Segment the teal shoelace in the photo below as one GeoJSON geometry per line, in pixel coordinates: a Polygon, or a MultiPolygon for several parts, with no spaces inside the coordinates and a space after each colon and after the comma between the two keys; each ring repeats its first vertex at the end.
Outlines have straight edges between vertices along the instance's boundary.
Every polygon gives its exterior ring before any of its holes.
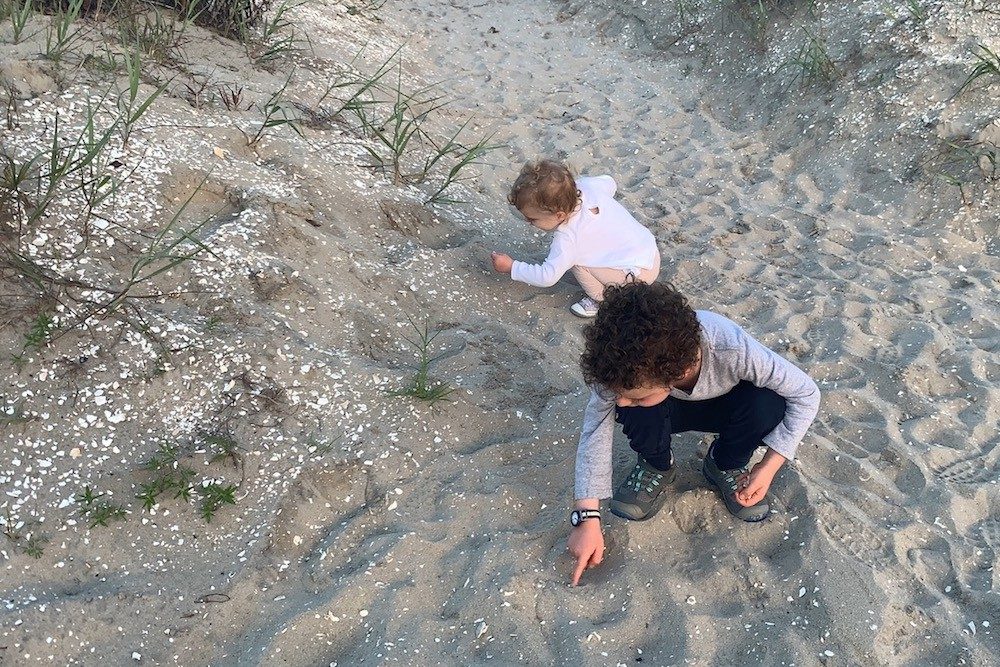
{"type": "Polygon", "coordinates": [[[637,492],[641,489],[644,476],[648,475],[649,485],[646,486],[646,491],[652,493],[655,487],[660,485],[660,480],[663,476],[659,473],[650,473],[640,465],[636,465],[629,477],[629,484],[633,486],[633,490],[637,492]]]}
{"type": "Polygon", "coordinates": [[[741,476],[749,472],[749,468],[742,468],[720,471],[723,473],[723,477],[731,493],[734,493],[738,491],[737,479],[741,476]]]}

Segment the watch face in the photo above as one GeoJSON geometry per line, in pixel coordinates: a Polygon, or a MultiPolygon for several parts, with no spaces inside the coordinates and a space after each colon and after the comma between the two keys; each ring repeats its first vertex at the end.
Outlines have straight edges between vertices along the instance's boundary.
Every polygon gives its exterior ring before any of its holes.
{"type": "Polygon", "coordinates": [[[579,525],[581,521],[579,511],[573,511],[571,514],[571,525],[575,527],[579,525]]]}

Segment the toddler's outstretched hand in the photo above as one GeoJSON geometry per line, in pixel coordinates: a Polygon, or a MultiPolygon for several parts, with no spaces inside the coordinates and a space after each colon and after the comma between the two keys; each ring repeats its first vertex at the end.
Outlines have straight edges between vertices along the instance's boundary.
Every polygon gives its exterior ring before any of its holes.
{"type": "Polygon", "coordinates": [[[499,273],[509,274],[512,269],[513,259],[508,255],[494,251],[491,254],[491,259],[494,270],[499,273]]]}

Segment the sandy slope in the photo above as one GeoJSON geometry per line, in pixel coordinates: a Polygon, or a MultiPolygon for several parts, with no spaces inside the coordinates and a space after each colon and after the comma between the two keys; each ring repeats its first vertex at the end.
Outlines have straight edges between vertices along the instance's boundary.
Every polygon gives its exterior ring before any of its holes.
{"type": "MultiPolygon", "coordinates": [[[[291,91],[303,104],[316,96],[334,63],[346,61],[365,43],[362,66],[373,67],[404,41],[409,85],[444,80],[456,124],[470,114],[510,146],[494,154],[467,207],[442,210],[438,221],[410,237],[386,224],[384,201],[415,198],[362,168],[358,142],[335,127],[310,129],[307,142],[280,132],[252,153],[229,125],[253,119],[167,100],[156,111],[165,124],[187,118],[197,130],[150,129],[135,151],[171,145],[168,174],[147,177],[134,199],[189,192],[194,171],[215,167],[203,207],[226,204],[210,239],[224,257],[191,270],[222,294],[171,300],[161,311],[191,355],[160,374],[147,353],[96,351],[96,362],[72,375],[67,359],[92,343],[70,338],[9,376],[7,394],[34,392],[26,408],[61,416],[5,428],[0,480],[20,515],[42,515],[53,539],[39,562],[10,549],[2,571],[2,660],[115,665],[130,661],[189,664],[633,664],[994,664],[1000,548],[997,257],[981,227],[962,222],[979,211],[930,216],[916,188],[864,194],[864,171],[829,160],[832,175],[815,171],[816,155],[797,145],[775,146],[773,128],[737,127],[712,106],[726,91],[705,88],[686,57],[625,48],[598,15],[533,2],[466,3],[425,0],[384,7],[377,21],[313,2],[295,12],[315,49],[291,91]],[[800,453],[772,487],[776,514],[760,526],[734,524],[699,474],[706,442],[694,435],[677,438],[680,476],[665,512],[643,525],[609,521],[607,563],[571,589],[565,543],[577,428],[585,397],[576,368],[581,326],[565,309],[577,294],[569,284],[547,292],[505,282],[484,269],[489,248],[539,258],[546,246],[509,215],[502,195],[520,160],[539,155],[567,155],[581,171],[613,174],[625,204],[655,232],[664,254],[664,273],[700,307],[719,310],[807,369],[824,390],[824,406],[800,453]],[[213,467],[212,475],[243,480],[240,503],[205,526],[192,509],[169,503],[150,515],[136,506],[128,522],[88,532],[61,503],[87,482],[129,498],[158,436],[185,437],[219,415],[228,398],[238,406],[226,415],[246,453],[242,472],[213,467]],[[406,380],[405,315],[422,313],[441,326],[434,374],[461,387],[453,402],[433,410],[385,395],[406,380]],[[94,385],[101,383],[128,420],[116,430],[107,419],[86,425],[94,385]],[[260,399],[269,381],[281,387],[280,402],[260,399]],[[222,163],[212,147],[231,151],[222,163]]],[[[188,46],[212,70],[266,96],[284,76],[253,71],[205,36],[188,46]]],[[[616,472],[629,465],[627,445],[618,443],[616,472]]],[[[63,102],[43,93],[40,113],[63,102]]]]}

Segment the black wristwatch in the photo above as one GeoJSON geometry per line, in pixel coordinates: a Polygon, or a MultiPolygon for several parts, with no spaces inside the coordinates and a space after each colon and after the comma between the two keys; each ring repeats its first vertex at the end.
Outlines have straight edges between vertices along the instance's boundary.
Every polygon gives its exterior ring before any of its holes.
{"type": "Polygon", "coordinates": [[[570,517],[570,522],[573,527],[577,527],[585,521],[591,519],[597,519],[599,522],[601,515],[599,510],[591,510],[572,510],[570,517]]]}

